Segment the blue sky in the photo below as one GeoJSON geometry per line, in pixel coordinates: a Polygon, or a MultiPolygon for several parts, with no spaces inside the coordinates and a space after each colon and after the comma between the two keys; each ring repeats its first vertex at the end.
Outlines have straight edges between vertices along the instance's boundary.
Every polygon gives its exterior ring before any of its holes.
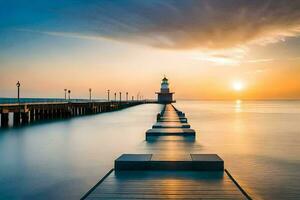
{"type": "Polygon", "coordinates": [[[0,73],[7,75],[0,82],[0,96],[10,96],[14,95],[13,89],[15,80],[21,80],[27,86],[26,96],[59,96],[61,92],[56,91],[54,87],[74,87],[78,97],[84,97],[86,88],[91,85],[99,90],[97,96],[104,96],[107,86],[115,90],[129,90],[133,93],[143,90],[150,98],[157,88],[162,75],[166,74],[171,77],[180,97],[186,98],[232,98],[237,96],[251,98],[258,96],[262,98],[297,98],[300,87],[296,80],[299,75],[300,35],[300,0],[255,0],[251,1],[243,0],[188,0],[184,1],[176,0],[149,0],[145,1],[135,0],[117,0],[113,1],[105,0],[48,0],[30,1],[13,0],[9,1],[0,1],[0,73]],[[237,94],[230,92],[230,88],[221,88],[222,84],[228,85],[237,79],[243,81],[248,87],[247,94],[237,94]],[[274,81],[278,84],[285,83],[286,88],[281,88],[279,92],[275,91],[269,92],[266,88],[262,89],[263,81],[267,77],[273,77],[266,79],[270,87],[274,81]],[[55,72],[62,74],[78,74],[63,81],[55,81],[47,75],[55,72]],[[138,72],[140,76],[133,79],[145,81],[145,86],[138,88],[130,74],[138,72]],[[119,77],[112,86],[108,86],[109,77],[119,77]],[[250,79],[246,74],[259,71],[263,72],[250,79]],[[107,73],[103,80],[99,80],[95,73],[107,73]],[[210,89],[203,88],[206,84],[215,85],[210,89]],[[210,82],[217,78],[222,83],[210,82]],[[194,88],[189,90],[182,88],[194,88]],[[43,92],[46,88],[48,93],[43,92]]]}

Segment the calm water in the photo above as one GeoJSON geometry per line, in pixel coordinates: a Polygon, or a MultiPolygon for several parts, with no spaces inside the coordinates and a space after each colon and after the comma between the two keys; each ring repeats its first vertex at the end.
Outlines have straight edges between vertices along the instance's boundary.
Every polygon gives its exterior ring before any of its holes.
{"type": "Polygon", "coordinates": [[[241,102],[227,101],[180,101],[174,105],[185,112],[191,125],[197,132],[196,141],[177,141],[166,139],[148,143],[144,139],[144,133],[155,122],[156,114],[161,109],[161,105],[142,105],[115,112],[75,118],[67,120],[33,125],[20,128],[0,129],[0,199],[78,199],[94,185],[107,171],[113,167],[113,160],[123,153],[158,153],[179,154],[183,152],[206,153],[218,153],[225,161],[226,167],[249,193],[264,199],[300,199],[300,101],[245,101],[241,102]]]}

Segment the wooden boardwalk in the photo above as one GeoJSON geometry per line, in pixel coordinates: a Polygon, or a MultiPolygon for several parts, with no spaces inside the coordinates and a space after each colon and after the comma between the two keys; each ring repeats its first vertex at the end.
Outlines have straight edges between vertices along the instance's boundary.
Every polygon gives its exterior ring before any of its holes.
{"type": "MultiPolygon", "coordinates": [[[[115,169],[113,169],[105,176],[89,191],[81,199],[95,200],[102,199],[205,199],[210,200],[217,199],[221,200],[230,199],[236,200],[251,199],[251,197],[243,190],[226,169],[224,171],[224,162],[217,154],[191,154],[188,152],[182,152],[184,155],[174,154],[122,154],[115,162],[115,169]]],[[[157,117],[157,122],[151,129],[146,132],[146,140],[149,142],[147,137],[153,137],[156,141],[162,137],[176,137],[189,138],[187,136],[195,136],[195,132],[188,123],[184,113],[177,110],[172,104],[166,104],[157,117]]]]}
{"type": "Polygon", "coordinates": [[[108,176],[81,199],[93,200],[104,199],[211,199],[234,199],[238,200],[249,199],[237,185],[233,181],[228,175],[227,172],[206,172],[184,171],[111,171],[108,176]]]}

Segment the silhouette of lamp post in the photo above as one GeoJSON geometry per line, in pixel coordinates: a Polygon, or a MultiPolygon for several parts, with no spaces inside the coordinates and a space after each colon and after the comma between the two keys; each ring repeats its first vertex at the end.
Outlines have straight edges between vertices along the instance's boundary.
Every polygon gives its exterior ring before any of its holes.
{"type": "Polygon", "coordinates": [[[18,103],[20,103],[20,87],[21,85],[19,81],[16,83],[17,89],[17,95],[18,103]]]}
{"type": "Polygon", "coordinates": [[[90,102],[92,99],[92,93],[91,95],[92,90],[93,89],[89,88],[89,96],[90,94],[89,98],[90,96],[90,102]]]}
{"type": "Polygon", "coordinates": [[[116,91],[114,94],[114,99],[116,102],[116,91]]]}
{"type": "Polygon", "coordinates": [[[70,102],[70,100],[71,96],[70,98],[71,90],[68,90],[68,98],[70,102]]]}
{"type": "Polygon", "coordinates": [[[120,91],[119,93],[119,101],[121,101],[121,95],[122,95],[120,91]]]}
{"type": "Polygon", "coordinates": [[[110,90],[107,90],[107,98],[109,102],[110,100],[110,90]]]}
{"type": "Polygon", "coordinates": [[[64,92],[65,96],[65,101],[67,98],[67,89],[64,89],[65,94],[64,92]]]}
{"type": "Polygon", "coordinates": [[[128,101],[128,92],[126,92],[126,101],[128,101]]]}

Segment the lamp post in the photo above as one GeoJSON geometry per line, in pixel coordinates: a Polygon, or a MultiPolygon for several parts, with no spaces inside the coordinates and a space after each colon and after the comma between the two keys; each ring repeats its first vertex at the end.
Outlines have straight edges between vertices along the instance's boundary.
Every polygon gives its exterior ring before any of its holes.
{"type": "Polygon", "coordinates": [[[68,98],[70,102],[70,98],[71,90],[68,90],[68,98]]]}
{"type": "Polygon", "coordinates": [[[110,100],[110,90],[107,90],[107,98],[109,102],[110,100]]]}
{"type": "Polygon", "coordinates": [[[16,83],[17,89],[17,93],[18,103],[20,103],[20,87],[21,85],[19,81],[16,83]]]}
{"type": "Polygon", "coordinates": [[[122,95],[120,91],[119,93],[119,101],[121,101],[121,95],[122,95]]]}
{"type": "Polygon", "coordinates": [[[89,90],[89,98],[91,102],[92,98],[92,94],[90,93],[92,93],[92,89],[90,87],[89,90]]]}
{"type": "Polygon", "coordinates": [[[64,92],[65,97],[65,101],[67,98],[67,89],[64,89],[65,94],[64,92]]]}
{"type": "Polygon", "coordinates": [[[114,94],[114,99],[116,102],[116,91],[114,94]]]}
{"type": "Polygon", "coordinates": [[[134,101],[134,96],[132,96],[132,101],[134,101]]]}
{"type": "Polygon", "coordinates": [[[128,101],[128,92],[126,92],[126,101],[128,101]]]}

